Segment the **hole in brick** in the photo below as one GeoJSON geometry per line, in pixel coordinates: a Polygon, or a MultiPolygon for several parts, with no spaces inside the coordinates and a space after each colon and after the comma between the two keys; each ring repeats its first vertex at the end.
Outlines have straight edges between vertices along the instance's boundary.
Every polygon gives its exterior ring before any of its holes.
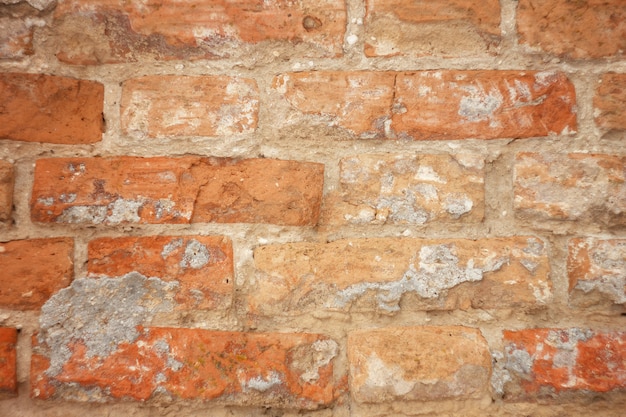
{"type": "Polygon", "coordinates": [[[310,31],[318,28],[322,26],[322,24],[321,20],[311,16],[305,16],[302,23],[305,30],[310,31]]]}

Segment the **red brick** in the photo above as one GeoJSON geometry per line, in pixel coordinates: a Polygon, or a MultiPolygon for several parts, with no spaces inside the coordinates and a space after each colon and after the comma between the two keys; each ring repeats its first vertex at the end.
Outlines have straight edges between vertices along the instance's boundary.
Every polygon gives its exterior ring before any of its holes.
{"type": "Polygon", "coordinates": [[[247,333],[174,328],[140,328],[135,340],[121,342],[113,352],[104,356],[90,350],[83,341],[68,340],[67,346],[72,354],[64,360],[61,368],[51,372],[50,364],[56,360],[53,351],[46,352],[45,340],[35,348],[31,369],[31,394],[38,399],[61,398],[93,402],[127,399],[142,401],[157,398],[161,400],[212,400],[227,404],[316,409],[333,401],[333,359],[337,353],[337,344],[324,336],[298,333],[247,333]]]}
{"type": "Polygon", "coordinates": [[[505,399],[514,400],[549,397],[570,392],[576,392],[583,395],[613,391],[626,389],[626,332],[603,332],[585,329],[571,328],[569,329],[530,329],[515,331],[504,331],[505,352],[504,361],[511,381],[505,385],[505,399]]]}
{"type": "Polygon", "coordinates": [[[0,160],[0,221],[8,221],[11,217],[13,201],[14,175],[14,169],[13,164],[2,160],[0,160]]]}
{"type": "MultiPolygon", "coordinates": [[[[574,87],[564,74],[551,72],[487,71],[422,71],[406,73],[380,72],[308,72],[283,74],[274,79],[274,87],[301,115],[318,115],[318,123],[345,129],[349,135],[365,139],[376,138],[424,140],[478,138],[483,139],[520,138],[573,133],[577,128],[575,111],[576,101],[574,87]]],[[[310,124],[310,118],[300,117],[310,124]]],[[[288,123],[293,123],[290,116],[288,123]]]]}
{"type": "Polygon", "coordinates": [[[208,236],[151,236],[145,237],[100,238],[90,241],[88,247],[88,275],[116,277],[135,271],[149,277],[157,277],[167,282],[173,281],[179,283],[180,287],[176,296],[176,301],[181,309],[225,309],[231,306],[234,276],[232,243],[228,238],[208,236]]]}
{"type": "Polygon", "coordinates": [[[594,100],[594,105],[596,113],[595,122],[601,127],[607,129],[626,130],[626,74],[621,74],[609,73],[602,76],[599,84],[596,89],[594,100]]]}
{"type": "Polygon", "coordinates": [[[617,304],[626,304],[626,239],[612,239],[606,240],[591,238],[576,238],[569,241],[567,266],[570,292],[581,292],[587,294],[593,291],[601,293],[601,298],[610,300],[617,304]]]}
{"type": "Polygon", "coordinates": [[[534,221],[546,220],[588,221],[607,225],[626,225],[626,157],[614,155],[596,154],[555,154],[521,153],[516,156],[514,171],[514,180],[515,194],[514,205],[517,217],[534,221]]]}
{"type": "Polygon", "coordinates": [[[417,326],[419,327],[387,328],[351,332],[348,337],[348,358],[350,370],[350,389],[354,398],[360,403],[377,403],[398,400],[417,400],[422,401],[447,399],[480,398],[488,393],[489,379],[491,372],[491,358],[487,344],[479,330],[460,326],[445,326],[437,327],[417,326]]]}
{"type": "Polygon", "coordinates": [[[412,56],[459,56],[474,55],[493,50],[500,43],[500,3],[496,0],[437,0],[425,2],[417,2],[410,0],[368,0],[366,6],[365,29],[365,54],[370,57],[399,55],[412,56]]]}
{"type": "Polygon", "coordinates": [[[153,158],[125,157],[103,158],[67,158],[39,159],[36,164],[31,206],[33,221],[87,224],[216,222],[221,223],[270,223],[288,225],[314,225],[318,222],[323,186],[323,164],[265,159],[230,160],[190,156],[178,158],[157,157],[153,158]]]}
{"type": "Polygon", "coordinates": [[[430,240],[394,238],[347,239],[326,243],[295,243],[260,246],[253,252],[256,269],[256,284],[248,296],[251,313],[263,315],[294,315],[316,310],[398,312],[401,304],[403,310],[450,310],[458,308],[503,308],[541,306],[551,297],[551,283],[549,279],[549,264],[545,247],[541,241],[532,237],[514,237],[509,238],[473,240],[455,239],[430,240]]]}
{"type": "Polygon", "coordinates": [[[17,356],[16,352],[17,336],[17,330],[14,328],[0,328],[0,398],[17,395],[17,356]]]}
{"type": "Polygon", "coordinates": [[[73,240],[69,238],[48,238],[44,239],[19,240],[0,243],[0,265],[4,277],[3,284],[0,288],[0,307],[16,310],[35,310],[40,308],[49,298],[52,294],[70,284],[73,278],[73,240]]]}
{"type": "Polygon", "coordinates": [[[423,224],[431,222],[462,222],[474,223],[482,221],[484,213],[484,160],[477,155],[429,155],[409,156],[398,154],[370,154],[343,158],[340,162],[340,186],[338,191],[330,193],[325,199],[323,214],[321,224],[423,224]]]}
{"type": "Polygon", "coordinates": [[[172,136],[218,136],[252,132],[256,129],[258,117],[259,93],[255,80],[223,76],[188,77],[184,76],[148,76],[126,81],[123,85],[121,104],[121,124],[125,133],[141,136],[157,137],[172,136]]]}
{"type": "Polygon", "coordinates": [[[269,1],[253,0],[232,1],[184,0],[150,0],[140,3],[109,0],[94,2],[83,0],[70,0],[59,3],[56,9],[54,26],[59,45],[57,57],[64,62],[83,65],[155,59],[212,59],[247,55],[253,51],[252,46],[262,43],[299,49],[307,56],[332,57],[341,55],[346,22],[346,6],[343,0],[304,0],[296,2],[284,0],[269,1]]]}
{"type": "Polygon", "coordinates": [[[103,129],[103,105],[104,89],[102,84],[92,81],[57,76],[38,74],[6,73],[0,75],[0,101],[2,105],[0,113],[0,138],[31,142],[44,142],[62,144],[82,144],[93,143],[101,140],[103,129]]]}
{"type": "Polygon", "coordinates": [[[519,0],[517,15],[517,25],[520,43],[560,56],[577,59],[583,59],[607,57],[622,57],[626,48],[626,4],[621,0],[587,0],[583,1],[557,0],[548,2],[543,0],[519,0]]]}

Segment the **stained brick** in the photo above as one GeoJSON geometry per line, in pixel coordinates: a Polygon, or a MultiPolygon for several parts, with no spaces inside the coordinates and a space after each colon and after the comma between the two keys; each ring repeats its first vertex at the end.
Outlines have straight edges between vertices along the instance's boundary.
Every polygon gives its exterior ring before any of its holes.
{"type": "Polygon", "coordinates": [[[40,308],[52,294],[71,283],[73,276],[73,240],[69,238],[47,238],[41,239],[18,240],[0,243],[0,265],[3,276],[3,284],[0,288],[0,307],[16,310],[35,310],[40,308]]]}
{"type": "Polygon", "coordinates": [[[38,74],[5,73],[0,75],[0,102],[2,106],[0,113],[0,138],[31,142],[43,142],[63,144],[82,144],[93,143],[101,140],[103,128],[103,105],[104,89],[102,84],[92,81],[57,76],[38,74]]]}
{"type": "Polygon", "coordinates": [[[602,76],[594,97],[594,106],[596,110],[596,123],[601,127],[607,129],[626,130],[626,74],[620,74],[610,73],[602,76]]]}
{"type": "Polygon", "coordinates": [[[340,189],[326,197],[322,223],[335,224],[423,224],[431,222],[468,222],[473,223],[482,221],[484,213],[484,161],[479,155],[424,155],[414,156],[381,154],[349,156],[340,161],[340,189]]]}
{"type": "Polygon", "coordinates": [[[491,371],[491,359],[487,344],[479,330],[460,326],[446,326],[436,327],[418,326],[420,327],[386,328],[351,332],[348,337],[348,356],[350,371],[350,390],[356,401],[364,403],[377,403],[398,400],[440,400],[450,398],[479,398],[487,393],[491,371]]]}
{"type": "MultiPolygon", "coordinates": [[[[522,138],[572,133],[577,129],[575,109],[576,101],[574,87],[563,73],[549,72],[488,71],[423,71],[406,73],[382,72],[308,72],[283,74],[274,79],[274,87],[299,114],[318,116],[316,122],[345,129],[351,136],[365,139],[376,138],[425,140],[478,138],[483,139],[508,138],[522,138]]],[[[294,123],[289,116],[287,123],[294,123]]],[[[306,123],[312,122],[303,117],[306,123]]]]}
{"type": "Polygon", "coordinates": [[[19,59],[33,54],[33,47],[32,43],[34,22],[7,17],[0,17],[0,59],[19,59]]]}
{"type": "Polygon", "coordinates": [[[514,205],[517,217],[532,220],[552,220],[585,221],[613,226],[626,224],[626,157],[614,155],[596,154],[555,154],[521,153],[516,156],[514,171],[514,180],[515,194],[514,205]]]}
{"type": "Polygon", "coordinates": [[[70,0],[59,3],[56,9],[54,26],[59,45],[57,56],[61,61],[83,65],[155,59],[211,59],[245,55],[251,51],[251,46],[263,43],[284,43],[292,48],[297,47],[306,56],[332,57],[341,55],[346,22],[346,4],[340,0],[265,1],[245,0],[235,2],[226,0],[212,1],[203,0],[163,1],[150,0],[140,3],[112,0],[100,1],[96,4],[87,0],[70,0]]]}
{"type": "Polygon", "coordinates": [[[5,221],[10,219],[11,217],[13,201],[14,175],[14,169],[13,164],[2,160],[0,160],[0,221],[5,221]]]}
{"type": "Polygon", "coordinates": [[[459,56],[474,55],[493,50],[500,43],[500,3],[496,0],[479,1],[473,0],[439,0],[424,2],[417,2],[409,0],[368,0],[365,21],[365,53],[369,57],[402,55],[413,56],[459,56]]]}
{"type": "Polygon", "coordinates": [[[519,33],[520,43],[560,56],[581,59],[623,56],[626,46],[626,5],[622,0],[584,1],[557,0],[548,2],[541,0],[519,0],[517,12],[517,28],[519,33]]]}
{"type": "Polygon", "coordinates": [[[17,355],[16,351],[17,335],[17,330],[14,328],[0,328],[0,398],[2,398],[17,395],[17,355]]]}
{"type": "Polygon", "coordinates": [[[167,282],[175,282],[180,285],[175,299],[180,309],[223,309],[231,306],[234,273],[233,268],[233,253],[231,241],[225,237],[203,236],[150,236],[143,237],[101,238],[90,241],[88,247],[88,271],[89,275],[116,277],[135,271],[149,277],[157,277],[167,282]]]}
{"type": "Polygon", "coordinates": [[[544,244],[534,237],[513,237],[497,239],[484,239],[476,241],[457,239],[426,240],[395,238],[346,239],[326,243],[296,243],[261,246],[254,251],[254,259],[257,270],[256,285],[249,295],[249,305],[252,313],[266,315],[288,315],[317,310],[397,312],[402,301],[402,310],[446,310],[458,308],[505,308],[543,305],[551,296],[551,283],[549,279],[549,266],[544,244]]]}
{"type": "Polygon", "coordinates": [[[223,76],[190,77],[186,76],[148,76],[124,82],[121,103],[121,124],[125,133],[138,136],[160,137],[171,136],[219,136],[253,132],[257,126],[259,99],[259,93],[255,80],[223,76]]]}
{"type": "Polygon", "coordinates": [[[65,158],[41,159],[37,161],[31,203],[33,221],[47,222],[89,224],[214,222],[223,223],[271,223],[289,225],[314,225],[318,222],[323,186],[323,165],[315,163],[264,159],[233,160],[196,157],[165,158],[116,157],[112,158],[65,158]]]}
{"type": "Polygon", "coordinates": [[[509,372],[510,382],[505,385],[505,400],[523,400],[533,398],[546,398],[570,392],[575,392],[581,395],[606,392],[618,390],[623,391],[626,387],[626,332],[605,332],[576,328],[567,329],[531,329],[503,332],[505,345],[504,355],[505,369],[509,372]]]}

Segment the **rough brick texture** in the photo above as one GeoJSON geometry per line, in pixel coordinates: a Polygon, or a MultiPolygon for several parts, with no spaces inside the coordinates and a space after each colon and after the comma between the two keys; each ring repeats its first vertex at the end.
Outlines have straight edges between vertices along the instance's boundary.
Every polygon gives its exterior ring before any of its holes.
{"type": "Polygon", "coordinates": [[[215,59],[241,55],[255,44],[280,41],[295,45],[308,56],[341,56],[346,19],[345,3],[340,0],[265,1],[249,0],[238,1],[174,0],[159,1],[151,0],[141,3],[128,3],[118,0],[99,1],[97,5],[87,0],[69,0],[60,3],[56,9],[54,25],[60,42],[57,57],[64,62],[86,65],[105,63],[126,62],[148,59],[215,59]]]}
{"type": "Polygon", "coordinates": [[[0,75],[0,138],[31,142],[43,142],[63,144],[80,144],[93,143],[101,140],[103,128],[103,103],[104,87],[97,82],[50,75],[36,74],[6,73],[0,75]]]}
{"type": "Polygon", "coordinates": [[[252,312],[263,314],[296,314],[317,309],[392,312],[402,309],[429,310],[443,310],[459,308],[494,308],[543,304],[551,298],[549,268],[544,244],[534,237],[516,237],[503,239],[463,240],[427,240],[388,238],[346,239],[328,243],[297,243],[263,246],[255,249],[254,256],[257,273],[257,288],[249,295],[252,312]]]}
{"type": "Polygon", "coordinates": [[[345,129],[352,135],[362,138],[390,138],[423,140],[480,138],[484,139],[529,137],[571,133],[577,129],[575,109],[575,89],[564,74],[553,72],[481,71],[422,71],[405,73],[385,72],[308,72],[283,74],[274,79],[274,87],[299,113],[320,115],[319,122],[345,129]]]}
{"type": "Polygon", "coordinates": [[[583,59],[618,56],[623,56],[626,49],[626,4],[621,0],[587,0],[583,1],[557,0],[548,2],[541,0],[520,0],[517,12],[517,26],[521,43],[556,55],[578,59],[583,59]]]}
{"type": "Polygon", "coordinates": [[[14,328],[8,328],[2,327],[0,330],[0,398],[17,395],[17,354],[16,350],[17,336],[17,330],[14,328]]]}
{"type": "Polygon", "coordinates": [[[0,221],[8,221],[11,217],[13,201],[14,175],[14,169],[13,164],[2,160],[0,160],[0,221]]]}
{"type": "Polygon", "coordinates": [[[568,329],[532,329],[504,332],[505,349],[504,354],[505,366],[511,380],[505,387],[505,399],[514,400],[548,397],[577,391],[581,393],[599,393],[626,389],[626,332],[602,332],[577,328],[568,329]]]}
{"type": "Polygon", "coordinates": [[[56,291],[69,285],[73,277],[73,238],[48,238],[40,239],[19,240],[0,243],[0,264],[2,268],[3,284],[0,288],[0,307],[18,310],[30,310],[39,309],[56,291]]]}
{"type": "Polygon", "coordinates": [[[348,356],[350,364],[350,390],[357,401],[368,403],[387,402],[400,399],[413,400],[440,400],[448,398],[479,398],[488,392],[489,378],[491,371],[491,359],[487,344],[479,330],[460,326],[442,326],[438,327],[421,327],[387,328],[351,332],[348,337],[348,356]]]}
{"type": "Polygon", "coordinates": [[[407,0],[366,0],[367,9],[365,21],[365,54],[369,57],[402,55],[415,56],[428,56],[432,55],[451,56],[473,55],[491,51],[500,43],[500,3],[496,0],[481,1],[471,0],[439,0],[424,2],[418,2],[407,0]]]}
{"type": "Polygon", "coordinates": [[[557,154],[521,153],[516,156],[514,174],[515,197],[514,201],[516,213],[519,218],[535,220],[562,220],[577,221],[586,220],[611,226],[626,225],[626,157],[617,155],[587,154],[557,154]]]}
{"type": "Polygon", "coordinates": [[[25,21],[8,17],[0,17],[0,59],[18,59],[33,54],[32,37],[33,39],[33,22],[25,21]]]}
{"type": "Polygon", "coordinates": [[[139,136],[159,137],[170,136],[216,136],[253,132],[257,126],[259,98],[255,80],[222,76],[213,77],[149,76],[141,78],[129,80],[124,83],[121,105],[121,115],[122,129],[128,134],[139,136]]]}
{"type": "Polygon", "coordinates": [[[151,236],[144,237],[100,238],[89,242],[88,251],[88,271],[90,275],[99,276],[117,277],[136,271],[148,277],[157,277],[165,281],[178,283],[179,287],[176,302],[184,309],[220,309],[227,308],[231,305],[234,278],[232,242],[225,237],[199,236],[151,236]]]}
{"type": "Polygon", "coordinates": [[[31,204],[33,221],[45,222],[88,224],[217,222],[222,223],[271,223],[293,225],[315,225],[319,216],[323,183],[323,165],[314,163],[258,159],[236,161],[194,157],[170,158],[148,158],[119,157],[115,158],[65,158],[41,159],[37,161],[31,204]]]}
{"type": "Polygon", "coordinates": [[[594,105],[596,112],[596,122],[600,127],[608,129],[626,130],[626,74],[620,74],[610,73],[602,76],[598,85],[594,99],[594,105]]]}

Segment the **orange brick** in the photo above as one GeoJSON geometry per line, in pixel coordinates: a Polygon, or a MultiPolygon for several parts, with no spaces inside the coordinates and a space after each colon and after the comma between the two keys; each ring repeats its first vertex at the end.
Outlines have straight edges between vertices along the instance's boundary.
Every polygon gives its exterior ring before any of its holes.
{"type": "Polygon", "coordinates": [[[326,197],[322,224],[423,224],[431,222],[466,222],[473,223],[482,221],[484,213],[484,160],[477,155],[424,155],[414,156],[382,154],[352,156],[342,159],[340,165],[340,189],[326,197]]]}
{"type": "Polygon", "coordinates": [[[46,345],[45,331],[39,335],[40,343],[35,349],[31,370],[31,395],[38,399],[60,398],[96,402],[124,399],[143,401],[155,398],[162,400],[213,400],[228,404],[314,409],[330,403],[333,398],[333,360],[337,353],[337,343],[321,335],[294,333],[247,333],[174,328],[139,328],[135,339],[118,342],[116,349],[106,355],[87,347],[90,341],[64,340],[63,344],[71,353],[66,357],[46,345]]]}
{"type": "Polygon", "coordinates": [[[626,48],[626,4],[621,0],[591,0],[581,1],[557,0],[548,2],[541,0],[519,0],[517,15],[517,28],[519,33],[520,43],[560,56],[577,59],[585,59],[607,57],[622,57],[626,48]]]}
{"type": "Polygon", "coordinates": [[[263,246],[254,250],[254,259],[257,270],[256,285],[249,293],[249,307],[252,313],[264,315],[294,315],[316,310],[398,312],[402,306],[402,310],[446,310],[460,308],[506,308],[543,305],[551,298],[551,283],[549,279],[549,264],[545,247],[541,241],[532,237],[513,237],[511,238],[473,240],[453,239],[430,240],[393,238],[344,239],[328,243],[294,243],[263,246]]]}
{"type": "Polygon", "coordinates": [[[135,271],[149,277],[157,277],[167,282],[174,281],[180,285],[175,299],[181,309],[224,309],[231,306],[234,274],[233,267],[233,253],[231,241],[224,237],[202,236],[150,236],[143,237],[101,238],[90,241],[88,247],[88,273],[93,276],[102,276],[117,277],[135,271]]]}
{"type": "Polygon", "coordinates": [[[13,164],[2,160],[0,160],[0,221],[5,221],[11,219],[13,200],[14,176],[14,171],[13,164]]]}
{"type": "Polygon", "coordinates": [[[594,99],[594,106],[596,109],[596,115],[595,119],[598,126],[607,129],[626,130],[626,74],[617,74],[611,73],[605,74],[601,77],[600,83],[596,89],[596,93],[594,99]]]}
{"type": "Polygon", "coordinates": [[[16,349],[17,339],[17,330],[14,328],[0,328],[0,398],[8,397],[17,395],[17,359],[16,349]]]}
{"type": "Polygon", "coordinates": [[[4,73],[0,75],[0,101],[3,105],[3,110],[0,114],[0,138],[31,142],[44,142],[62,144],[82,144],[93,143],[101,140],[103,128],[103,108],[104,90],[103,85],[97,82],[50,75],[36,74],[4,73]]]}
{"type": "Polygon", "coordinates": [[[488,393],[489,379],[491,372],[491,358],[487,344],[479,330],[460,326],[445,326],[437,327],[417,326],[419,327],[387,328],[351,332],[348,337],[348,358],[350,370],[350,389],[353,397],[360,403],[376,403],[400,400],[416,400],[423,401],[448,399],[479,398],[488,393]]]}
{"type": "MultiPolygon", "coordinates": [[[[351,136],[366,139],[377,138],[422,140],[479,138],[484,139],[509,138],[522,138],[572,133],[577,129],[575,109],[576,100],[574,87],[564,74],[551,72],[487,71],[422,71],[406,73],[380,72],[311,72],[283,74],[274,79],[274,87],[299,114],[306,115],[317,115],[317,123],[342,128],[351,136]]],[[[306,123],[310,123],[310,118],[300,117],[306,123]]],[[[291,116],[286,123],[294,123],[291,116]]]]}
{"type": "Polygon", "coordinates": [[[176,158],[159,157],[153,158],[126,157],[104,158],[67,158],[41,159],[37,161],[31,204],[31,217],[36,222],[48,222],[90,224],[219,222],[217,223],[271,223],[289,225],[314,225],[318,222],[323,186],[323,165],[315,163],[261,159],[234,160],[191,157],[176,158]]]}
{"type": "Polygon", "coordinates": [[[35,310],[40,308],[56,291],[69,285],[73,277],[73,240],[69,238],[47,238],[43,239],[19,240],[0,243],[0,265],[4,277],[3,284],[0,288],[0,307],[16,310],[35,310]]]}
{"type": "Polygon", "coordinates": [[[553,154],[521,153],[516,156],[514,171],[514,183],[515,191],[514,206],[517,217],[534,221],[545,220],[587,221],[608,225],[626,225],[626,157],[622,156],[597,154],[553,154]]]}
{"type": "Polygon", "coordinates": [[[59,41],[58,58],[65,62],[85,65],[155,59],[212,59],[246,55],[253,51],[252,46],[263,43],[278,46],[284,43],[286,47],[299,48],[307,56],[332,57],[341,55],[346,22],[346,6],[343,0],[304,0],[296,2],[284,0],[269,1],[249,0],[235,1],[215,0],[150,0],[140,3],[109,0],[94,2],[86,0],[70,0],[59,3],[55,12],[54,28],[59,41]]]}
{"type": "Polygon", "coordinates": [[[531,329],[503,332],[505,345],[504,355],[505,369],[511,379],[504,387],[505,399],[514,401],[538,398],[549,398],[569,392],[577,392],[580,396],[626,389],[626,332],[601,332],[587,329],[571,328],[568,329],[531,329]]]}
{"type": "Polygon", "coordinates": [[[125,133],[138,136],[160,137],[173,136],[219,136],[253,132],[256,128],[258,117],[259,93],[255,80],[223,76],[188,77],[184,76],[148,76],[124,82],[121,103],[121,124],[125,133]]]}
{"type": "Polygon", "coordinates": [[[370,57],[399,55],[412,56],[460,56],[473,55],[493,51],[500,43],[500,3],[496,0],[433,0],[426,2],[417,2],[410,0],[368,0],[365,21],[365,54],[370,57]]]}

